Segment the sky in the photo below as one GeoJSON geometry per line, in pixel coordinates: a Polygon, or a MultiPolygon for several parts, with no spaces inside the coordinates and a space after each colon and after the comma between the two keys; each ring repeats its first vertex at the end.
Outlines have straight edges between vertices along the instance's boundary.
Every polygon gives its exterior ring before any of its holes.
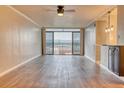
{"type": "Polygon", "coordinates": [[[54,39],[57,40],[72,40],[72,32],[54,32],[54,39]]]}

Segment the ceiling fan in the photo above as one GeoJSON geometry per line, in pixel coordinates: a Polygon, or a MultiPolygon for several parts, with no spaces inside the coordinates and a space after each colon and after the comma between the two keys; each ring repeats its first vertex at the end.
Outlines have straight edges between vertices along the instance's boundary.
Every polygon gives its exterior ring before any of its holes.
{"type": "Polygon", "coordinates": [[[64,7],[65,6],[59,5],[57,6],[57,10],[50,10],[52,9],[48,10],[46,10],[50,12],[53,11],[53,12],[56,11],[58,16],[63,16],[64,14],[64,12],[70,12],[68,13],[72,12],[76,12],[74,11],[76,10],[72,9],[65,10],[64,7]]]}

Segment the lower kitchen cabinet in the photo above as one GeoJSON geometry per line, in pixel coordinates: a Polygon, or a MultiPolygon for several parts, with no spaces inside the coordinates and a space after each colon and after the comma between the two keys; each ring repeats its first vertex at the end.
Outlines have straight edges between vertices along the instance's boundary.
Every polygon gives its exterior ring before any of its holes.
{"type": "Polygon", "coordinates": [[[111,71],[117,75],[122,76],[124,76],[124,46],[118,45],[105,45],[101,46],[101,57],[100,61],[102,65],[103,65],[111,71]]]}

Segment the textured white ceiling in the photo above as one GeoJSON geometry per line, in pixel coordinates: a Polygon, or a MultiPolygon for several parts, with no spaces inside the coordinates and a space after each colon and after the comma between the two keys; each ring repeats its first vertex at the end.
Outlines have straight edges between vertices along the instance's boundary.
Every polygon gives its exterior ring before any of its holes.
{"type": "Polygon", "coordinates": [[[13,7],[26,15],[41,26],[48,27],[84,27],[95,18],[99,15],[104,12],[108,9],[112,7],[113,6],[97,5],[68,5],[64,6],[65,11],[67,9],[75,9],[76,12],[72,13],[69,13],[65,12],[63,17],[57,16],[56,10],[57,8],[57,6],[53,5],[18,5],[15,6],[13,6],[13,7]],[[47,12],[49,11],[46,11],[50,9],[55,10],[55,12],[47,12]]]}

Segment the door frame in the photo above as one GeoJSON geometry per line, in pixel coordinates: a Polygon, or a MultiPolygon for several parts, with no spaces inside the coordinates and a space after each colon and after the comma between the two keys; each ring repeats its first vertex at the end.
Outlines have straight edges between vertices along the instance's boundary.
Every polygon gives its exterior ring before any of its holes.
{"type": "MultiPolygon", "coordinates": [[[[46,33],[49,32],[47,33],[52,33],[52,53],[50,54],[44,54],[47,55],[81,55],[79,54],[74,54],[73,49],[73,41],[74,43],[73,39],[74,41],[73,34],[74,33],[80,33],[81,34],[80,31],[46,31],[46,33]],[[54,54],[54,32],[61,32],[59,33],[63,32],[67,33],[65,32],[71,32],[72,36],[72,45],[71,43],[72,46],[71,51],[72,49],[72,54],[54,54]]],[[[82,35],[80,35],[80,36],[81,36],[82,35]]],[[[46,39],[46,38],[45,37],[45,39],[46,39]]],[[[45,49],[46,49],[46,48],[45,47],[45,49]]]]}

